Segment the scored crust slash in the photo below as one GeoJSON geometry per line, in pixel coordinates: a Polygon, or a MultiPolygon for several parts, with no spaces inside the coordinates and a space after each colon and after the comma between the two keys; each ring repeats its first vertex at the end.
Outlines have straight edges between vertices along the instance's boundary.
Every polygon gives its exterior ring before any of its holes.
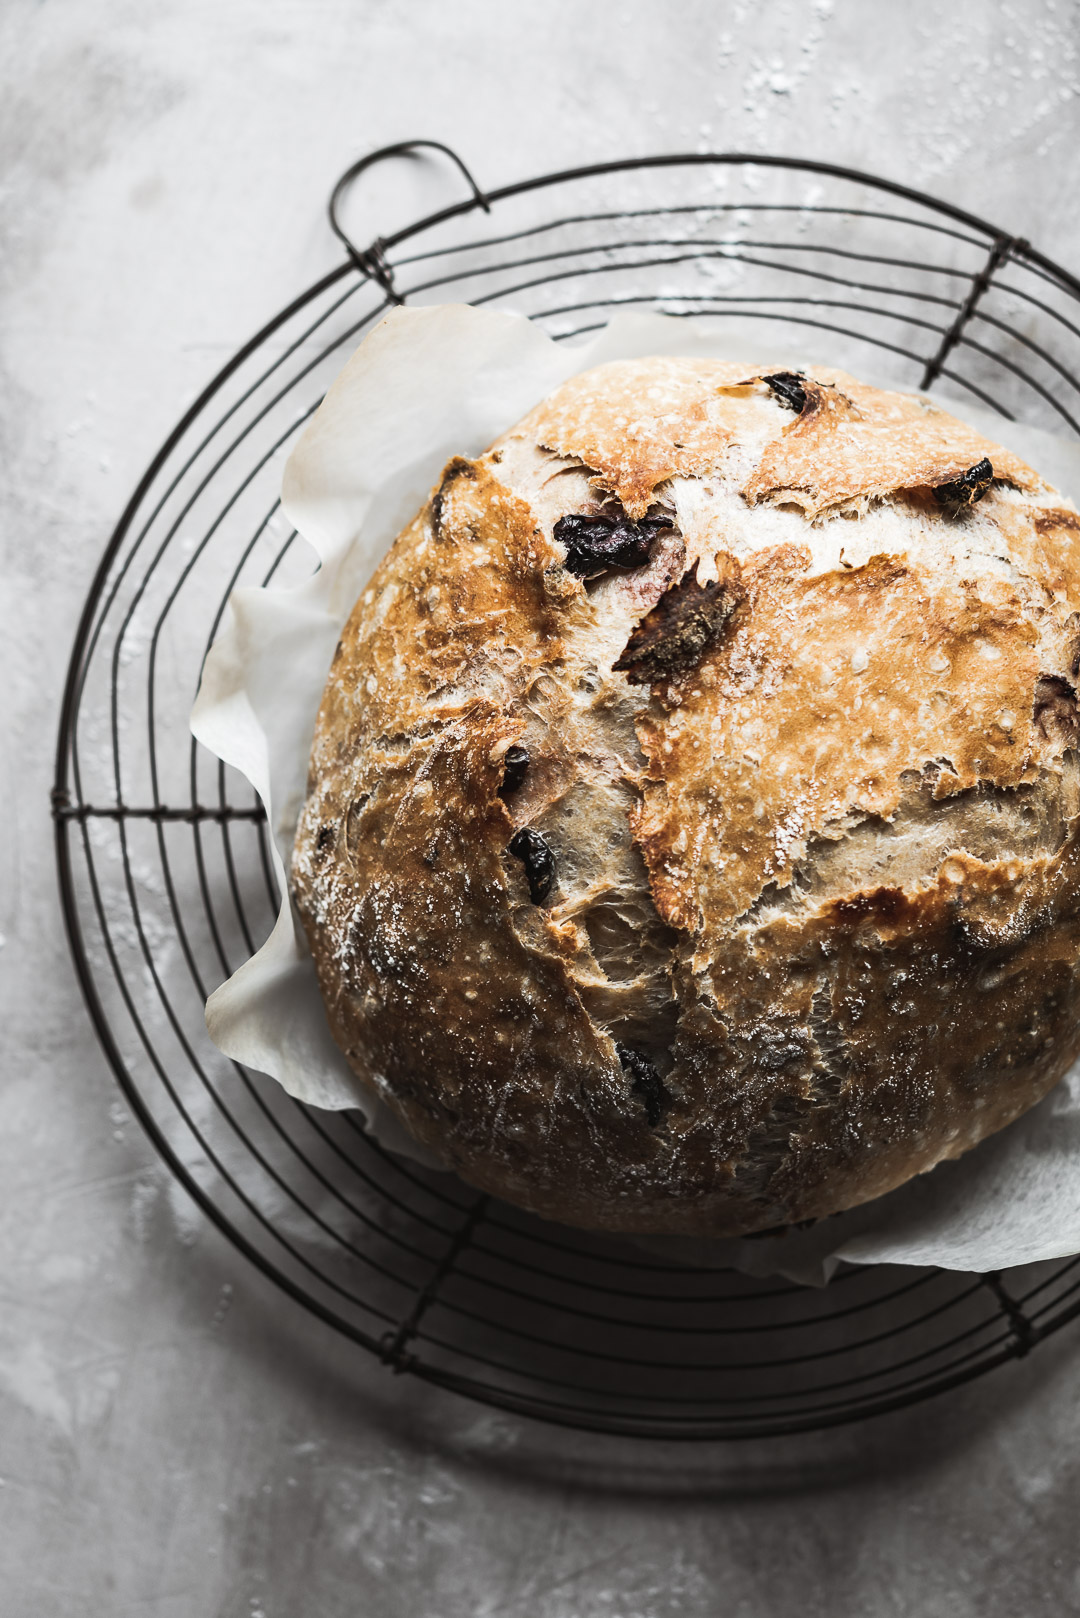
{"type": "Polygon", "coordinates": [[[833,369],[656,358],[613,363],[569,380],[477,459],[456,457],[376,572],[345,627],[320,709],[291,877],[333,1031],[362,1088],[386,1100],[411,1132],[472,1184],[557,1220],[605,1230],[732,1236],[801,1223],[877,1197],[1005,1126],[1049,1090],[1080,1050],[1080,655],[1080,514],[1030,467],[923,398],[879,391],[833,369]]]}

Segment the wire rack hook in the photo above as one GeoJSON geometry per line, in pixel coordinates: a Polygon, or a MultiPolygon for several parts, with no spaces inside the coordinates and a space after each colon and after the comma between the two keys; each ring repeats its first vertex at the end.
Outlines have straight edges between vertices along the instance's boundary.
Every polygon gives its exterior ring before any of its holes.
{"type": "Polygon", "coordinates": [[[387,158],[414,155],[419,147],[442,152],[455,164],[471,189],[475,203],[490,215],[490,203],[461,157],[449,147],[438,141],[420,139],[395,144],[381,148],[354,163],[340,176],[333,189],[328,204],[328,217],[331,228],[346,249],[351,259],[362,272],[381,286],[390,300],[399,305],[405,302],[393,284],[393,273],[385,257],[386,240],[381,237],[376,237],[367,249],[358,249],[340,222],[340,206],[346,193],[361,174],[387,158]]]}

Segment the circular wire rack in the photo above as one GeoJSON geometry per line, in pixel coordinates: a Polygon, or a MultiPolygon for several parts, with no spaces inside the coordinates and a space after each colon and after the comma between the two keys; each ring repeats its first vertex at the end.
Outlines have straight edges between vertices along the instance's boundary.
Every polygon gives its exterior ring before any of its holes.
{"type": "Polygon", "coordinates": [[[807,331],[889,385],[938,390],[1071,437],[1080,437],[1080,283],[1030,246],[950,205],[862,173],[795,159],[699,154],[610,162],[482,192],[458,157],[434,142],[411,142],[371,155],[342,177],[330,204],[346,258],[277,315],[231,359],[177,424],[136,489],[103,554],[78,627],[61,714],[53,802],[61,896],[75,967],[96,1030],[129,1104],[162,1156],[209,1219],[291,1298],[393,1368],[501,1408],[593,1431],[688,1440],[745,1437],[821,1428],[910,1404],[1023,1355],[1080,1311],[1080,1258],[984,1276],[917,1268],[842,1266],[826,1289],[661,1261],[632,1243],[550,1225],[385,1151],[354,1114],[319,1112],[218,1053],[205,1033],[204,1000],[267,936],[279,904],[263,810],[245,781],[192,741],[187,721],[205,657],[234,587],[290,585],[311,572],[313,556],[284,519],[277,499],[283,459],[357,341],[394,303],[468,302],[524,312],[558,341],[571,341],[625,307],[753,325],[765,351],[807,331]],[[360,250],[347,237],[338,213],[346,188],[372,163],[431,147],[466,197],[360,250]]]}

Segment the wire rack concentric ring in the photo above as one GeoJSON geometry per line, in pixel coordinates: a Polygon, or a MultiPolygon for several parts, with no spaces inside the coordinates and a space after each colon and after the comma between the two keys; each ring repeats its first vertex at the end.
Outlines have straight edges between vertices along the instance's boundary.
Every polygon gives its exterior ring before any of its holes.
{"type": "Polygon", "coordinates": [[[1023,1355],[1080,1311],[1080,1259],[985,1276],[885,1267],[843,1267],[825,1290],[662,1262],[630,1243],[550,1226],[386,1152],[353,1116],[307,1108],[214,1050],[204,1029],[203,1002],[269,933],[278,903],[264,814],[245,781],[194,743],[187,722],[204,658],[235,586],[291,584],[310,573],[313,557],[283,517],[277,498],[283,459],[353,347],[391,305],[462,301],[521,311],[561,341],[601,326],[616,307],[755,322],[764,346],[810,331],[824,348],[839,336],[874,375],[901,387],[934,387],[1067,436],[1080,436],[1080,283],[1030,246],[961,210],[878,178],[806,160],[702,153],[601,164],[482,192],[460,159],[436,143],[412,142],[374,154],[341,177],[330,216],[347,258],[285,308],[229,361],[177,424],[136,489],[102,556],[78,627],[61,714],[52,805],[63,910],[78,978],[99,1038],[132,1110],[201,1211],[288,1296],[390,1367],[495,1406],[591,1431],[679,1439],[739,1438],[822,1428],[913,1403],[1023,1355]],[[429,147],[454,161],[470,194],[359,251],[338,217],[346,186],[373,163],[429,147]]]}

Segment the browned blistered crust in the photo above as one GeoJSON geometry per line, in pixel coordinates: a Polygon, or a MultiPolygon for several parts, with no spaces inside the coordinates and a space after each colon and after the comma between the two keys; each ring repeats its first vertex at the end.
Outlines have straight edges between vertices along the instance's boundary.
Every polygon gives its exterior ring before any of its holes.
{"type": "Polygon", "coordinates": [[[728,1235],[824,1215],[877,1196],[1009,1123],[1056,1083],[1080,1047],[1080,779],[1075,685],[1080,654],[1080,517],[1026,465],[925,401],[875,391],[838,372],[814,370],[798,417],[759,380],[777,367],[659,359],[613,364],[572,380],[476,462],[456,459],[356,605],[337,651],[319,717],[292,876],[334,1033],[360,1079],[470,1182],[560,1221],[615,1230],[728,1235]],[[583,584],[563,568],[554,522],[615,499],[635,518],[658,506],[674,516],[645,567],[583,584]],[[558,875],[550,900],[537,907],[507,843],[520,826],[539,830],[555,854],[558,875]],[[943,511],[931,490],[989,456],[996,483],[970,512],[943,511]],[[694,661],[680,603],[692,585],[715,610],[694,661]],[[647,1058],[663,1085],[663,1105],[647,1106],[616,1044],[647,1058]],[[530,752],[523,784],[500,794],[508,746],[530,752]]]}
{"type": "MultiPolygon", "coordinates": [[[[797,503],[810,518],[843,501],[885,495],[911,487],[945,484],[978,462],[987,453],[987,443],[974,429],[910,396],[870,388],[839,372],[819,370],[807,385],[807,406],[769,446],[742,492],[750,505],[767,498],[797,503]]],[[[1024,489],[1038,487],[1039,479],[1017,458],[996,445],[992,459],[995,475],[1024,489]]]]}

